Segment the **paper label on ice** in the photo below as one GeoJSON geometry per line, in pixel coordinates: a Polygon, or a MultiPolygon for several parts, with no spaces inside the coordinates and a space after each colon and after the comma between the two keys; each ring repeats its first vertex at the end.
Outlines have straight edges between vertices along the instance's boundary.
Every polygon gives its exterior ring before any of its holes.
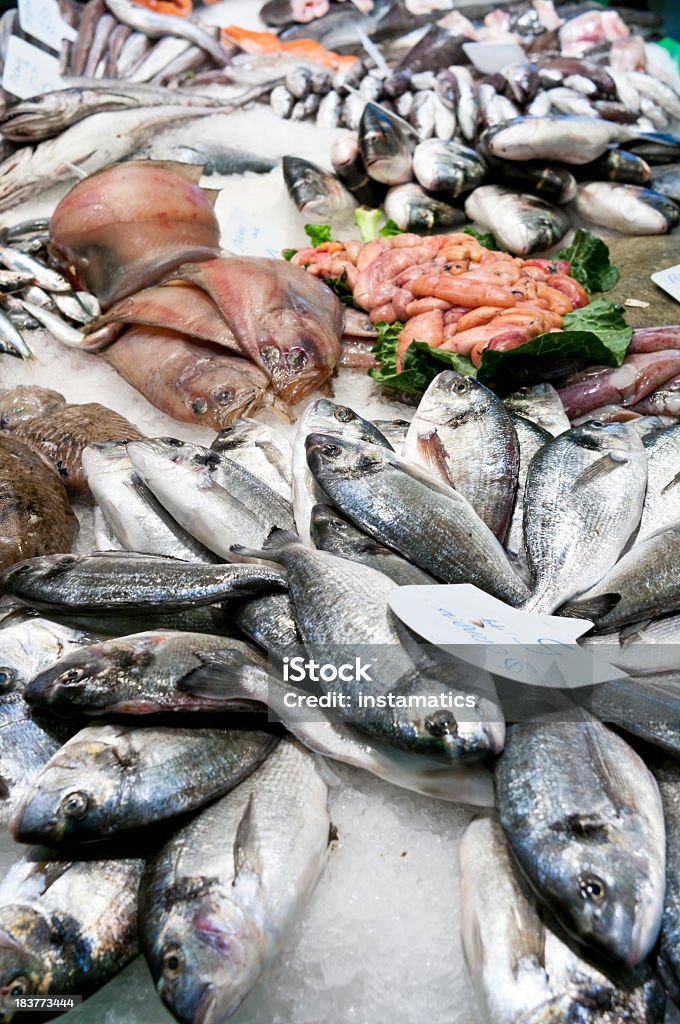
{"type": "Polygon", "coordinates": [[[2,89],[22,99],[64,88],[64,83],[59,73],[59,60],[39,48],[12,34],[8,41],[2,80],[2,89]]]}
{"type": "Polygon", "coordinates": [[[651,275],[651,280],[669,294],[677,301],[680,302],[680,264],[657,272],[651,275]]]}
{"type": "Polygon", "coordinates": [[[594,684],[627,677],[627,673],[590,654],[577,645],[576,639],[591,628],[592,622],[587,620],[529,613],[515,609],[469,584],[452,585],[406,586],[397,588],[388,595],[391,609],[405,624],[429,642],[445,649],[456,657],[499,676],[536,686],[568,688],[594,684]]]}
{"type": "Polygon", "coordinates": [[[76,40],[77,32],[62,17],[56,0],[18,0],[19,23],[22,31],[43,43],[54,50],[59,50],[63,39],[71,41],[76,40]]]}
{"type": "Polygon", "coordinates": [[[484,74],[494,74],[511,64],[520,63],[526,63],[526,55],[520,46],[514,43],[466,42],[462,48],[468,58],[476,68],[484,74]]]}
{"type": "Polygon", "coordinates": [[[222,221],[221,243],[224,248],[237,255],[244,255],[273,258],[280,258],[282,249],[288,245],[285,232],[268,218],[259,217],[248,211],[232,209],[222,221]]]}

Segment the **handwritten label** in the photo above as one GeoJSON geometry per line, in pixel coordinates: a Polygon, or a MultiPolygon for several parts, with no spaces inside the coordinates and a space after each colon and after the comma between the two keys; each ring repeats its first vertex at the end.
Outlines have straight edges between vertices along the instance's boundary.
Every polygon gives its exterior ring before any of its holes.
{"type": "Polygon", "coordinates": [[[20,27],[24,32],[43,43],[52,49],[59,51],[63,39],[72,41],[76,39],[77,33],[61,16],[58,5],[57,0],[18,0],[18,10],[20,27]]]}
{"type": "Polygon", "coordinates": [[[445,649],[456,657],[496,675],[524,683],[551,688],[574,688],[626,677],[627,673],[592,655],[578,646],[575,640],[593,626],[591,621],[528,613],[515,609],[469,584],[455,585],[407,586],[397,588],[388,595],[391,609],[405,624],[429,642],[445,649]]]}
{"type": "Polygon", "coordinates": [[[651,275],[651,280],[669,294],[677,301],[680,302],[680,264],[674,266],[655,273],[651,275]]]}
{"type": "Polygon", "coordinates": [[[22,99],[63,88],[64,84],[59,72],[59,60],[39,48],[16,36],[12,35],[8,41],[2,81],[2,89],[22,99]]]}
{"type": "Polygon", "coordinates": [[[224,248],[237,255],[248,255],[261,257],[280,258],[282,249],[289,245],[285,231],[276,225],[271,218],[257,216],[249,211],[232,209],[222,221],[221,242],[224,248]]]}
{"type": "Polygon", "coordinates": [[[494,74],[511,64],[526,63],[526,56],[523,50],[516,43],[465,42],[462,47],[469,60],[473,63],[476,68],[484,74],[494,74]]]}

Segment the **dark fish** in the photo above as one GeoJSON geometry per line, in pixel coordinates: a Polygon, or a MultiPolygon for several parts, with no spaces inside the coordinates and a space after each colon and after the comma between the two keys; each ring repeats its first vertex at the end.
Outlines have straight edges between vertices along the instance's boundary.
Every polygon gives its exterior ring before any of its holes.
{"type": "Polygon", "coordinates": [[[396,185],[410,180],[411,176],[412,153],[416,140],[415,135],[404,129],[402,119],[397,119],[375,103],[369,102],[365,107],[360,121],[358,139],[359,147],[366,171],[373,180],[390,185],[396,185]]]}
{"type": "Polygon", "coordinates": [[[308,221],[320,224],[350,215],[356,204],[354,200],[342,183],[335,176],[311,161],[292,156],[284,156],[282,164],[284,181],[289,194],[300,211],[308,221]]]}
{"type": "Polygon", "coordinates": [[[522,189],[527,188],[536,193],[539,197],[560,205],[573,199],[577,190],[577,183],[573,174],[565,168],[530,161],[522,162],[502,160],[487,157],[488,169],[488,177],[493,181],[522,189]]]}
{"type": "Polygon", "coordinates": [[[608,149],[603,155],[593,162],[578,167],[576,172],[581,180],[607,180],[638,185],[642,185],[650,182],[652,175],[649,165],[640,157],[635,154],[619,149],[608,149]]]}

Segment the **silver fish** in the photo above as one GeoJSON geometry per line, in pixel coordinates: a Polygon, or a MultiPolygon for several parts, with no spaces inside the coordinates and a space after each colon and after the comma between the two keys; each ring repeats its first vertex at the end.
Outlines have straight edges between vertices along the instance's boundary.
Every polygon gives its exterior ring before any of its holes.
{"type": "Polygon", "coordinates": [[[71,651],[91,642],[92,637],[85,632],[39,617],[4,621],[0,633],[0,693],[8,693],[19,686],[23,685],[48,666],[71,651]]]}
{"type": "Polygon", "coordinates": [[[0,731],[2,738],[0,749],[0,822],[5,824],[24,795],[26,788],[60,746],[64,739],[63,730],[55,729],[54,724],[42,716],[36,716],[23,698],[21,682],[3,668],[0,672],[0,676],[6,677],[0,688],[0,731]]]}
{"type": "Polygon", "coordinates": [[[217,32],[211,31],[212,27],[203,27],[188,19],[170,15],[157,13],[146,8],[141,8],[130,0],[105,0],[106,5],[113,15],[121,22],[151,38],[162,38],[166,36],[178,36],[206,51],[220,68],[229,64],[229,54],[218,40],[217,32]]]}
{"type": "Polygon", "coordinates": [[[534,251],[548,249],[562,238],[569,228],[569,220],[561,209],[535,196],[494,185],[486,185],[475,189],[466,199],[465,210],[467,216],[495,234],[502,246],[517,255],[527,255],[534,251]]]}
{"type": "Polygon", "coordinates": [[[308,222],[319,223],[336,220],[351,215],[356,205],[356,201],[341,182],[334,175],[308,160],[291,156],[284,156],[282,163],[284,179],[289,195],[308,222]]]}
{"type": "Polygon", "coordinates": [[[326,863],[329,831],[327,792],[313,755],[286,739],[251,778],[189,822],[148,864],[140,891],[140,917],[143,945],[159,996],[179,1022],[201,1024],[226,1020],[234,1013],[278,951],[311,894],[326,863]]]}
{"type": "Polygon", "coordinates": [[[308,435],[316,431],[335,433],[378,444],[390,445],[374,425],[347,407],[338,405],[327,399],[321,399],[309,405],[300,419],[293,444],[292,473],[293,504],[296,529],[303,543],[311,546],[310,522],[312,508],[315,503],[326,500],[307,465],[306,442],[308,435]]]}
{"type": "Polygon", "coordinates": [[[395,419],[391,420],[373,419],[374,425],[388,441],[397,454],[402,454],[403,447],[410,424],[410,420],[404,419],[395,419]]]}
{"type": "Polygon", "coordinates": [[[319,127],[331,129],[338,127],[340,118],[342,101],[339,94],[332,90],[322,97],[319,105],[316,117],[316,123],[319,127]]]}
{"type": "Polygon", "coordinates": [[[303,645],[295,620],[289,595],[285,593],[272,593],[242,601],[236,608],[230,608],[231,621],[248,637],[274,658],[281,660],[293,650],[301,649],[303,645]]]}
{"type": "Polygon", "coordinates": [[[680,492],[677,488],[680,484],[680,425],[652,432],[643,438],[648,464],[648,481],[640,524],[634,543],[639,543],[658,531],[680,522],[680,492]]]}
{"type": "Polygon", "coordinates": [[[616,632],[599,635],[588,635],[579,639],[579,644],[593,654],[626,671],[634,676],[638,676],[659,673],[680,672],[680,615],[671,615],[662,618],[630,625],[616,632]]]}
{"type": "Polygon", "coordinates": [[[214,451],[172,438],[158,438],[129,443],[127,450],[135,470],[144,483],[178,523],[197,540],[226,559],[232,559],[231,546],[237,542],[259,547],[273,528],[293,529],[293,512],[291,504],[242,466],[214,451]]]}
{"type": "Polygon", "coordinates": [[[123,725],[99,724],[83,728],[55,753],[32,782],[9,823],[13,835],[21,842],[39,842],[54,845],[64,841],[100,838],[171,817],[196,808],[233,788],[253,771],[277,743],[276,737],[263,732],[220,729],[147,726],[142,729],[123,725]]]}
{"type": "Polygon", "coordinates": [[[371,179],[390,185],[396,185],[409,180],[411,176],[412,156],[415,139],[402,125],[402,121],[375,104],[368,102],[363,110],[359,126],[359,145],[364,164],[371,179]]]}
{"type": "MultiPolygon", "coordinates": [[[[599,719],[612,724],[656,747],[678,757],[680,753],[680,674],[676,671],[640,677],[616,679],[595,686],[588,707],[599,719]]],[[[607,653],[602,649],[600,653],[606,657],[607,653]]]]}
{"type": "Polygon", "coordinates": [[[401,230],[416,232],[442,230],[458,226],[465,222],[465,215],[462,209],[456,207],[429,193],[414,181],[390,188],[383,202],[383,208],[386,216],[395,222],[401,230]]]}
{"type": "Polygon", "coordinates": [[[215,562],[217,557],[180,527],[138,477],[127,453],[125,440],[93,443],[84,449],[82,455],[83,470],[89,487],[122,550],[173,557],[192,562],[215,562]]]}
{"type": "Polygon", "coordinates": [[[25,359],[30,359],[32,355],[31,351],[23,337],[8,315],[0,308],[0,350],[18,356],[25,359]]]}
{"type": "Polygon", "coordinates": [[[509,559],[518,575],[529,585],[531,577],[524,544],[524,497],[526,482],[531,461],[541,447],[551,440],[552,435],[537,424],[514,413],[509,413],[516,433],[519,446],[519,466],[517,476],[517,484],[510,522],[504,541],[504,546],[509,559]]]}
{"type": "Polygon", "coordinates": [[[38,260],[31,256],[20,252],[9,246],[0,246],[0,263],[11,270],[28,273],[33,277],[36,285],[48,292],[62,292],[67,293],[71,291],[71,285],[61,274],[48,268],[38,260]]]}
{"type": "Polygon", "coordinates": [[[640,186],[611,182],[591,182],[580,185],[573,201],[573,209],[580,215],[601,226],[611,228],[625,234],[643,235],[667,233],[680,223],[680,211],[672,200],[661,194],[640,186]]]}
{"type": "Polygon", "coordinates": [[[607,631],[631,623],[635,623],[674,611],[680,610],[680,581],[675,570],[676,556],[680,558],[680,524],[654,534],[632,547],[600,582],[584,593],[570,607],[570,613],[595,619],[598,630],[607,631]]]}
{"type": "Polygon", "coordinates": [[[594,421],[560,435],[538,451],[530,463],[524,496],[524,536],[533,587],[531,597],[523,605],[523,609],[550,614],[575,595],[582,594],[604,577],[615,564],[639,522],[646,484],[647,468],[645,450],[639,437],[624,424],[604,425],[594,421]]]}
{"type": "Polygon", "coordinates": [[[414,95],[408,118],[409,122],[415,130],[420,142],[429,139],[435,134],[437,105],[434,91],[418,91],[414,95]]]}
{"type": "Polygon", "coordinates": [[[25,560],[11,567],[0,578],[4,590],[30,606],[64,613],[95,614],[105,610],[138,614],[156,610],[169,611],[214,604],[231,596],[249,595],[285,588],[285,576],[275,569],[254,565],[209,565],[188,563],[175,559],[129,552],[101,552],[90,555],[47,555],[25,560]]]}
{"type": "Polygon", "coordinates": [[[587,163],[602,155],[611,143],[627,141],[640,135],[626,126],[582,116],[553,115],[549,116],[519,117],[511,122],[488,129],[481,137],[482,144],[492,155],[512,160],[529,160],[538,159],[555,160],[571,164],[587,163]]]}
{"type": "Polygon", "coordinates": [[[429,190],[446,192],[455,197],[480,185],[486,175],[487,169],[485,162],[475,151],[457,142],[438,139],[430,139],[419,143],[413,154],[413,173],[422,187],[429,190]]]}
{"type": "Polygon", "coordinates": [[[659,167],[655,167],[652,176],[650,186],[654,191],[663,195],[676,202],[680,202],[680,164],[668,164],[670,165],[659,167]]]}
{"type": "Polygon", "coordinates": [[[527,387],[523,387],[504,398],[504,403],[509,410],[533,422],[552,435],[556,436],[570,429],[570,422],[558,393],[552,385],[545,383],[527,387]]]}
{"type": "Polygon", "coordinates": [[[476,138],[480,119],[480,111],[479,102],[469,69],[463,66],[451,66],[448,70],[456,78],[458,86],[458,98],[456,110],[458,122],[462,135],[467,142],[471,142],[476,138]]]}
{"type": "Polygon", "coordinates": [[[660,791],[666,824],[667,844],[666,892],[657,962],[657,969],[666,990],[676,1004],[680,999],[680,817],[678,768],[675,761],[663,760],[652,763],[652,770],[660,791]]]}
{"type": "Polygon", "coordinates": [[[279,117],[285,119],[289,118],[295,105],[295,99],[283,84],[279,84],[272,89],[270,96],[270,104],[275,114],[279,117]]]}
{"type": "Polygon", "coordinates": [[[676,119],[680,118],[680,96],[676,90],[656,76],[651,74],[639,71],[630,71],[625,73],[627,79],[641,96],[648,98],[664,110],[671,118],[676,119]]]}
{"type": "Polygon", "coordinates": [[[292,484],[291,467],[292,449],[290,443],[281,433],[271,429],[265,424],[253,419],[238,419],[218,434],[211,445],[211,449],[232,460],[260,479],[287,501],[292,501],[292,484]]]}
{"type": "Polygon", "coordinates": [[[52,312],[44,306],[40,306],[25,300],[21,300],[23,306],[26,311],[43,325],[52,336],[61,343],[69,347],[86,348],[91,344],[89,337],[80,330],[71,326],[57,314],[52,312]]]}
{"type": "Polygon", "coordinates": [[[173,60],[187,51],[190,47],[188,40],[172,36],[168,36],[159,40],[149,51],[130,76],[130,81],[134,83],[144,83],[149,81],[162,71],[173,60]]]}
{"type": "Polygon", "coordinates": [[[596,720],[586,716],[583,721],[533,722],[510,727],[505,749],[495,766],[496,800],[504,833],[523,870],[563,926],[578,939],[630,969],[645,958],[657,940],[663,908],[665,859],[664,821],[658,789],[643,761],[622,739],[596,720]]]}
{"type": "Polygon", "coordinates": [[[519,444],[514,426],[503,404],[495,394],[473,379],[446,369],[434,378],[421,399],[407,434],[402,457],[411,463],[420,464],[465,497],[485,524],[502,541],[508,529],[517,485],[520,456],[519,444]]]}
{"type": "Polygon", "coordinates": [[[431,574],[448,582],[470,582],[512,604],[518,604],[526,596],[526,589],[514,573],[500,544],[463,496],[420,467],[412,465],[384,448],[326,434],[312,434],[307,441],[308,464],[317,480],[336,506],[360,527],[380,542],[395,549],[431,574]]]}
{"type": "Polygon", "coordinates": [[[617,981],[584,959],[546,924],[535,897],[519,873],[498,823],[489,817],[473,821],[465,830],[460,843],[462,940],[464,955],[485,1020],[492,1024],[514,1024],[520,1022],[596,1020],[602,1024],[617,1024],[624,1020],[634,1024],[661,1024],[664,1014],[664,993],[649,968],[617,981]]]}

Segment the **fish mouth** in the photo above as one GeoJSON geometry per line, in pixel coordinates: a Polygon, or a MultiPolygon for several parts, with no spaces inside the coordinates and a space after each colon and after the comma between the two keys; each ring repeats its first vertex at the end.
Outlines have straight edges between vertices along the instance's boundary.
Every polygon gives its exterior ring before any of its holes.
{"type": "Polygon", "coordinates": [[[215,1019],[214,1014],[216,1007],[216,986],[212,983],[208,983],[204,988],[197,1005],[191,1020],[191,1024],[210,1024],[215,1019]]]}

